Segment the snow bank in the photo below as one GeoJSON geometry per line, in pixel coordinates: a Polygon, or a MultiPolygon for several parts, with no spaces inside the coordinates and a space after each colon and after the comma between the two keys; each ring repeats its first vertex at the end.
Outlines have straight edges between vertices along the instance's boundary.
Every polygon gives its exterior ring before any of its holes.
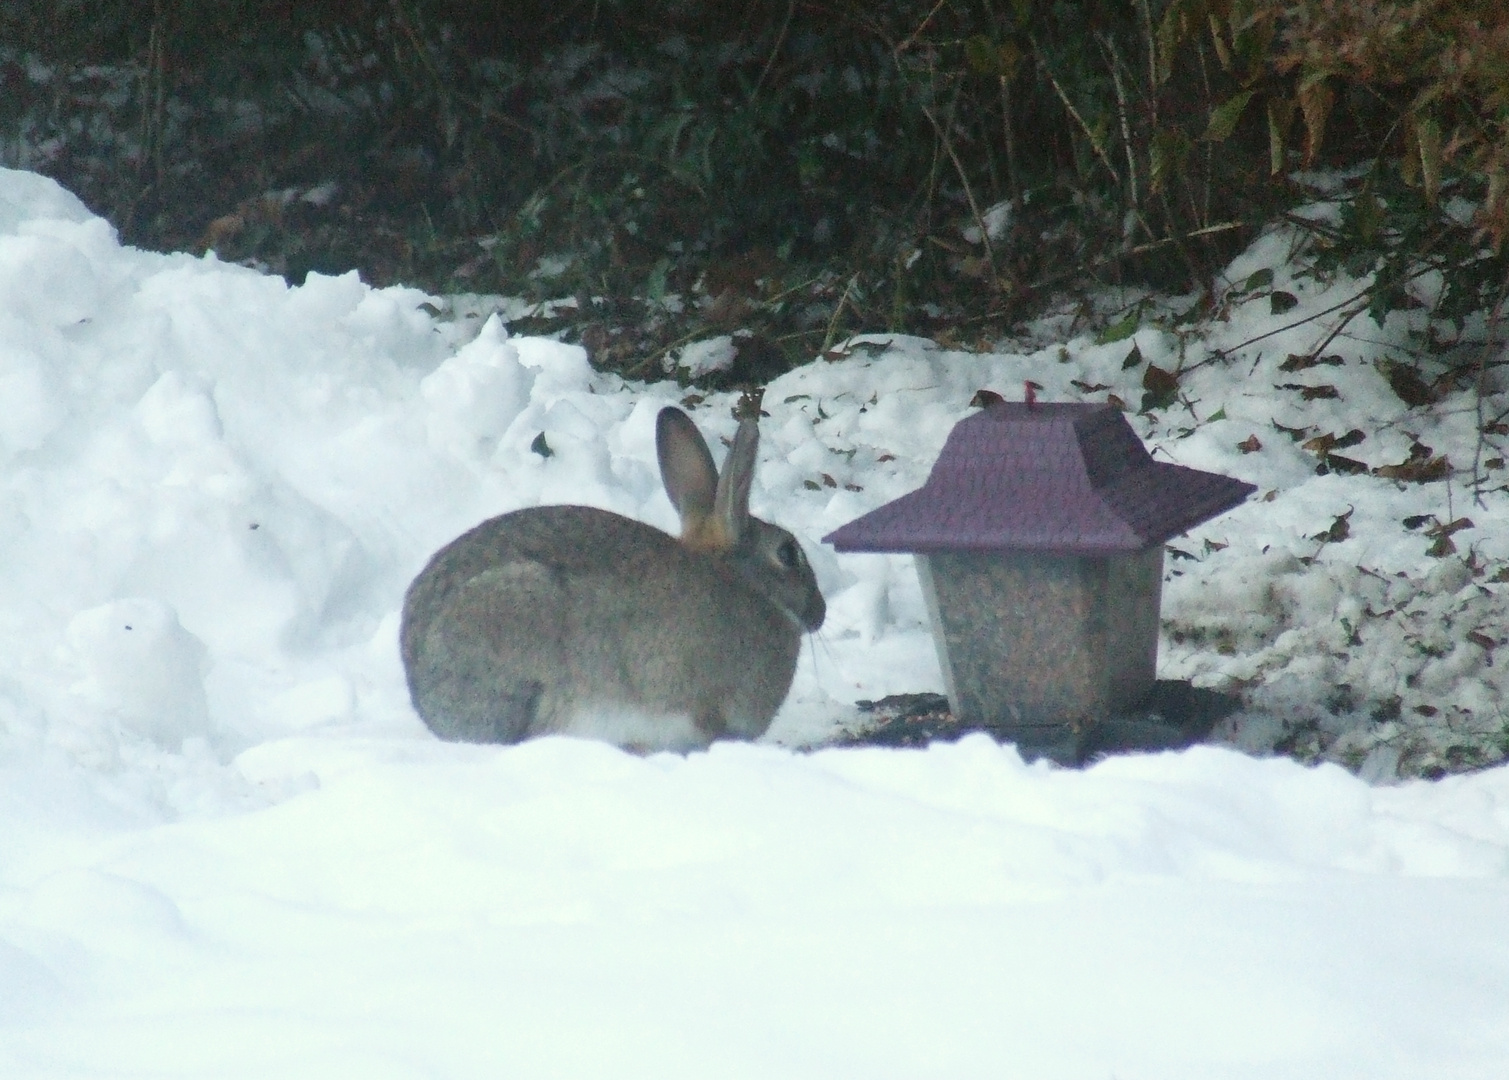
{"type": "Polygon", "coordinates": [[[243,753],[237,767],[248,782],[286,797],[265,810],[165,827],[81,834],[10,882],[0,914],[9,951],[0,956],[0,1069],[8,1076],[576,1076],[825,1076],[1491,1077],[1509,1052],[1502,994],[1509,952],[1498,929],[1509,890],[1509,776],[1504,771],[1399,789],[1372,789],[1333,765],[1319,771],[1212,750],[1104,762],[1082,775],[1033,765],[980,736],[923,751],[824,751],[805,758],[774,748],[722,743],[706,754],[635,759],[601,745],[552,738],[513,748],[459,747],[418,740],[286,739],[243,753]]]}

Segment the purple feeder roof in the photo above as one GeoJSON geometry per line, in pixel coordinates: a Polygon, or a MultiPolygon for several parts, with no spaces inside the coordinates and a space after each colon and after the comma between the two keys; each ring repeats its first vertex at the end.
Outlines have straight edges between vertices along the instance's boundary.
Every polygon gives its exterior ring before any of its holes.
{"type": "Polygon", "coordinates": [[[832,532],[823,540],[843,552],[923,552],[1014,549],[1067,554],[1108,555],[1132,553],[1159,544],[1243,502],[1256,487],[1233,478],[1153,460],[1120,411],[1108,404],[1001,402],[955,425],[924,486],[832,532]]]}

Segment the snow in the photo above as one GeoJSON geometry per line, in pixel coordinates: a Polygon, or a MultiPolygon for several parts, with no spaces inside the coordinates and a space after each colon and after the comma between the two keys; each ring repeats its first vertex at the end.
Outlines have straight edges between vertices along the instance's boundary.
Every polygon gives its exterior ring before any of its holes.
{"type": "Polygon", "coordinates": [[[673,364],[668,364],[668,369],[681,368],[689,379],[700,378],[711,373],[730,369],[735,361],[738,350],[732,335],[720,335],[710,339],[694,342],[679,350],[673,364]]]}
{"type": "MultiPolygon", "coordinates": [[[[1501,640],[1509,524],[1503,492],[1330,473],[1273,425],[1368,437],[1339,453],[1376,465],[1404,462],[1417,441],[1462,467],[1473,459],[1479,421],[1465,393],[1405,411],[1374,363],[1403,349],[1402,321],[1336,338],[1343,364],[1279,373],[1287,354],[1312,349],[1325,325],[1279,329],[1350,295],[1357,282],[1294,279],[1288,235],[1275,230],[1232,264],[1226,316],[1195,332],[1158,314],[1176,302],[1152,298],[1133,337],[1104,344],[1063,318],[1021,353],[977,356],[894,335],[861,339],[769,386],[753,509],[802,537],[831,607],[767,740],[642,759],[589,740],[547,739],[513,747],[444,745],[429,736],[408,705],[395,643],[402,590],[433,550],[485,516],[540,502],[582,502],[674,527],[654,466],[654,414],[682,391],[594,373],[580,348],[509,335],[498,317],[435,317],[446,299],[313,274],[302,287],[208,258],[137,252],[50,180],[0,172],[0,748],[0,1075],[7,1077],[1159,1077],[1500,1077],[1509,1058],[1509,765],[1429,782],[1396,778],[1462,744],[1502,756],[1504,667],[1466,631],[1501,640]],[[922,750],[803,749],[856,722],[855,699],[941,688],[916,579],[904,556],[837,557],[818,537],[917,485],[976,390],[1040,382],[1044,399],[1138,400],[1143,369],[1121,367],[1134,341],[1146,363],[1184,368],[1182,405],[1131,418],[1159,456],[1257,483],[1254,500],[1173,543],[1161,674],[1248,695],[1215,746],[1106,759],[1080,771],[1033,763],[979,735],[922,750]],[[1248,754],[1300,736],[1364,772],[1248,754]],[[1281,317],[1238,287],[1263,268],[1301,304],[1281,317]],[[1407,517],[1472,518],[1443,556],[1407,517]],[[1306,401],[1281,383],[1334,385],[1341,398],[1306,401]],[[1317,539],[1347,513],[1345,539],[1317,539]]],[[[714,447],[735,429],[724,394],[692,410],[714,447]]]]}

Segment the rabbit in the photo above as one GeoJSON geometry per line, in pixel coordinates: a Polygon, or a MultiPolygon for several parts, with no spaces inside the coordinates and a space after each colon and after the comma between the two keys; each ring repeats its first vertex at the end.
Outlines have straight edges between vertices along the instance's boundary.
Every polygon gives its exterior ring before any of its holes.
{"type": "Polygon", "coordinates": [[[702,749],[719,738],[755,739],[765,732],[791,686],[804,632],[820,629],[827,609],[812,570],[798,542],[786,530],[749,515],[748,504],[758,445],[757,420],[742,418],[720,476],[704,439],[685,412],[668,406],[657,416],[656,443],[662,482],[683,524],[679,539],[641,522],[600,509],[570,505],[541,506],[508,513],[483,522],[434,554],[405,596],[400,633],[402,657],[413,705],[428,727],[443,740],[510,744],[550,732],[595,737],[637,752],[702,749]]]}

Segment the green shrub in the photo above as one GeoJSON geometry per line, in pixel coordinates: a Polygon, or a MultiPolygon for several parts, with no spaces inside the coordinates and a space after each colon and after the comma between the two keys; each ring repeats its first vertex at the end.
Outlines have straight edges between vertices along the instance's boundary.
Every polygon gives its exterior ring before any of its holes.
{"type": "Polygon", "coordinates": [[[1509,29],[1494,0],[1089,0],[913,0],[688,4],[681,0],[527,0],[507,5],[471,0],[247,0],[209,5],[183,0],[16,0],[0,11],[0,127],[4,160],[58,175],[139,244],[216,250],[291,275],[358,266],[376,282],[403,279],[435,289],[579,298],[572,324],[601,363],[644,374],[681,341],[740,328],[755,332],[761,371],[808,356],[853,330],[905,329],[965,344],[988,343],[1055,291],[1088,278],[1201,288],[1251,230],[1308,193],[1288,179],[1295,169],[1372,164],[1349,192],[1344,229],[1319,238],[1323,262],[1378,272],[1377,310],[1387,310],[1423,257],[1447,276],[1447,313],[1492,306],[1503,271],[1496,254],[1509,230],[1509,29]]]}

